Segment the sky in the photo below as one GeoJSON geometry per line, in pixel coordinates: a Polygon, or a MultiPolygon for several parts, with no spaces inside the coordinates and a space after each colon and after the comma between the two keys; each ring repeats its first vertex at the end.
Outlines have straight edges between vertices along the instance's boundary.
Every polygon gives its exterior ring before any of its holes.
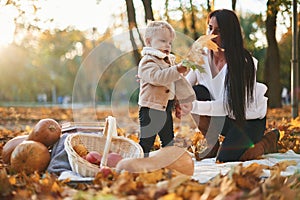
{"type": "MultiPolygon", "coordinates": [[[[40,5],[42,9],[39,13],[40,18],[54,18],[54,26],[62,29],[71,25],[80,30],[85,30],[90,29],[95,26],[100,33],[105,31],[107,27],[111,25],[115,19],[113,18],[113,14],[122,12],[126,13],[126,7],[125,0],[100,0],[98,5],[96,0],[47,0],[49,1],[40,0],[40,5]]],[[[12,35],[14,31],[13,18],[16,14],[16,13],[11,7],[3,6],[6,0],[0,0],[0,46],[10,43],[13,40],[12,35]]],[[[266,0],[242,0],[243,4],[239,4],[240,0],[237,0],[237,11],[249,12],[256,13],[265,12],[266,4],[266,0]]],[[[226,8],[231,9],[231,0],[215,0],[215,8],[226,8]]],[[[152,6],[154,10],[160,10],[164,8],[164,1],[158,0],[152,0],[152,6]]],[[[135,9],[143,11],[142,3],[141,0],[134,0],[135,9]]],[[[206,2],[206,0],[194,0],[194,3],[201,3],[206,2]]],[[[30,12],[30,7],[27,11],[30,12]]]]}
{"type": "MultiPolygon", "coordinates": [[[[55,17],[60,23],[65,24],[76,24],[79,29],[84,29],[88,27],[95,26],[101,31],[106,27],[111,24],[113,19],[111,15],[121,10],[124,12],[126,11],[126,7],[125,0],[101,0],[97,6],[95,2],[98,0],[52,0],[47,2],[45,7],[46,15],[55,17]]],[[[237,9],[242,9],[246,11],[255,12],[263,11],[266,6],[266,0],[243,0],[242,7],[237,2],[237,9]],[[253,1],[257,2],[253,7],[253,1]]],[[[231,0],[215,0],[216,8],[226,8],[231,9],[231,0]]],[[[164,1],[160,0],[152,0],[152,6],[154,10],[159,10],[164,8],[164,1]]],[[[143,9],[141,0],[134,0],[135,8],[139,8],[143,9]]],[[[203,0],[197,0],[199,2],[203,2],[203,0]]],[[[197,3],[197,1],[193,2],[197,3]]]]}

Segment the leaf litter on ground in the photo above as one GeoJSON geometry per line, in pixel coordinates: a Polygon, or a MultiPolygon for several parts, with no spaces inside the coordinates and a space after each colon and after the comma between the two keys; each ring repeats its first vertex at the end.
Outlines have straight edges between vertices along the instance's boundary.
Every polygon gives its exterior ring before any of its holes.
{"type": "MultiPolygon", "coordinates": [[[[295,165],[295,161],[284,161],[269,167],[255,163],[245,167],[241,165],[236,166],[225,175],[220,174],[209,182],[202,184],[190,178],[182,177],[173,171],[162,169],[158,171],[146,173],[134,174],[124,172],[120,173],[115,172],[111,177],[105,178],[98,174],[93,183],[89,184],[84,183],[70,184],[68,180],[58,181],[57,176],[51,175],[46,172],[41,174],[36,173],[29,175],[23,173],[15,174],[10,173],[9,166],[3,164],[0,159],[0,187],[1,197],[11,199],[125,199],[300,199],[300,177],[299,172],[287,177],[281,176],[281,172],[285,170],[288,166],[295,165]],[[271,170],[270,177],[261,179],[261,174],[264,169],[271,170]]],[[[6,141],[18,135],[27,134],[35,122],[39,120],[36,115],[33,120],[31,117],[41,109],[43,113],[48,113],[47,117],[54,118],[59,121],[72,121],[71,110],[53,108],[30,108],[30,113],[28,108],[0,108],[2,116],[2,127],[0,130],[2,138],[0,148],[0,152],[2,152],[2,148],[6,141]],[[13,113],[18,113],[15,117],[13,113]]],[[[290,113],[290,108],[284,108],[282,109],[268,109],[268,117],[267,130],[278,127],[282,134],[279,144],[281,153],[293,148],[296,153],[300,153],[297,148],[299,147],[299,136],[300,118],[292,119],[289,117],[290,113]]],[[[192,124],[180,124],[175,121],[176,143],[185,147],[193,144],[193,138],[202,138],[200,134],[195,136],[195,130],[192,124]]],[[[118,129],[119,134],[130,137],[127,132],[135,133],[136,130],[125,130],[118,129]]],[[[109,111],[99,111],[97,115],[99,119],[103,119],[108,115],[109,111]]],[[[138,111],[132,113],[133,116],[137,115],[138,111]]],[[[156,147],[159,148],[159,142],[156,147]]],[[[128,118],[123,121],[127,122],[128,118]]],[[[133,137],[136,141],[136,136],[133,137]]]]}

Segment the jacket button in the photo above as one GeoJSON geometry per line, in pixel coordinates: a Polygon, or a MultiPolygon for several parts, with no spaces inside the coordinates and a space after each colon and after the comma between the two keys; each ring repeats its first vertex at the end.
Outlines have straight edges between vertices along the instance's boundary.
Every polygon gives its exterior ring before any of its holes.
{"type": "Polygon", "coordinates": [[[164,92],[169,93],[171,91],[168,89],[164,92]]]}

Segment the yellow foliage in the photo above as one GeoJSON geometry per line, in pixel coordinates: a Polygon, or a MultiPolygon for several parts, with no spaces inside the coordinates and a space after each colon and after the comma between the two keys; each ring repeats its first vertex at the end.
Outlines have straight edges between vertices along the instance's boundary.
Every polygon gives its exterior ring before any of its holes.
{"type": "Polygon", "coordinates": [[[161,170],[157,170],[152,172],[139,173],[139,174],[136,180],[139,181],[140,181],[146,184],[152,184],[156,183],[161,180],[164,176],[163,175],[163,171],[164,173],[163,169],[159,169],[161,170]]]}
{"type": "Polygon", "coordinates": [[[82,144],[78,144],[74,146],[73,147],[73,148],[77,154],[81,157],[86,156],[88,153],[88,151],[86,147],[82,144]]]}

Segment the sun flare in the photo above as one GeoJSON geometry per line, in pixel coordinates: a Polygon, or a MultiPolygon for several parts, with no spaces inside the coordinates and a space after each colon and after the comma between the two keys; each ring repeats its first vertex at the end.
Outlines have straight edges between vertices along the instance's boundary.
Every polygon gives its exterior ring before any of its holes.
{"type": "Polygon", "coordinates": [[[15,29],[14,18],[16,14],[15,10],[11,7],[7,6],[3,7],[0,7],[0,47],[6,46],[6,45],[10,44],[13,40],[14,33],[15,29]]]}
{"type": "Polygon", "coordinates": [[[10,44],[13,40],[14,27],[13,23],[10,22],[1,17],[0,18],[0,46],[4,46],[10,44]]]}

